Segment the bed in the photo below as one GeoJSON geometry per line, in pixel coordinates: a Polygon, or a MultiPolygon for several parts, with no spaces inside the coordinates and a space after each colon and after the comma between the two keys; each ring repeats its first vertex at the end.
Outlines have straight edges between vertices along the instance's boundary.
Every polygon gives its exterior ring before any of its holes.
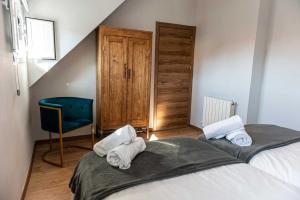
{"type": "Polygon", "coordinates": [[[245,127],[248,134],[252,137],[253,143],[250,147],[240,147],[231,143],[225,139],[217,140],[207,140],[202,136],[200,140],[204,141],[226,152],[248,164],[272,175],[288,183],[296,186],[300,188],[300,132],[293,130],[273,125],[246,125],[245,127]]]}
{"type": "Polygon", "coordinates": [[[146,150],[135,158],[129,170],[121,170],[112,167],[107,164],[104,158],[100,158],[93,152],[88,153],[79,162],[70,183],[70,188],[74,196],[74,200],[95,200],[99,199],[114,200],[129,200],[176,199],[174,200],[192,199],[211,200],[209,199],[236,200],[264,199],[273,200],[300,200],[300,189],[294,186],[288,184],[241,161],[211,145],[202,141],[188,138],[173,138],[158,141],[148,142],[146,150]]]}

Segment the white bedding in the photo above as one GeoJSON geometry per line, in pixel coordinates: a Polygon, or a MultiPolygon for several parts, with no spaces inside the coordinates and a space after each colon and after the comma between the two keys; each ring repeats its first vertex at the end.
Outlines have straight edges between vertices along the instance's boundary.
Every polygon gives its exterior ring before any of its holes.
{"type": "Polygon", "coordinates": [[[233,164],[186,175],[174,178],[149,183],[126,189],[107,197],[106,200],[190,200],[194,199],[205,200],[285,200],[300,200],[300,189],[294,186],[288,184],[264,172],[246,164],[233,164]]]}
{"type": "Polygon", "coordinates": [[[288,183],[292,184],[300,188],[300,142],[290,145],[261,152],[252,158],[249,164],[257,168],[273,175],[288,183]]]}

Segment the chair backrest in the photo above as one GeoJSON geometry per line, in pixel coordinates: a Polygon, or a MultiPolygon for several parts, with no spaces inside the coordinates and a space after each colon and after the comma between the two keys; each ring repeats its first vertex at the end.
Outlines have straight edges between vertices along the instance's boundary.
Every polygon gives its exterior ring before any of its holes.
{"type": "Polygon", "coordinates": [[[40,105],[44,106],[53,107],[57,107],[61,106],[62,108],[62,114],[63,120],[85,119],[93,121],[93,101],[92,99],[88,99],[73,97],[55,97],[57,98],[52,98],[44,99],[39,102],[40,105]]]}

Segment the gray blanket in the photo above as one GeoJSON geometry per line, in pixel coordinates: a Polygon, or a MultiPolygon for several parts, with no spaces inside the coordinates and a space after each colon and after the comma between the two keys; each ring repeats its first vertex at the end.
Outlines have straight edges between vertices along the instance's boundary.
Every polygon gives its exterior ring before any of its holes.
{"type": "Polygon", "coordinates": [[[173,138],[158,141],[148,142],[146,150],[140,154],[133,160],[131,168],[127,170],[121,170],[112,167],[106,162],[105,158],[98,157],[94,152],[90,152],[81,159],[76,168],[73,176],[70,182],[69,186],[74,194],[74,200],[95,200],[102,199],[114,193],[140,184],[178,176],[220,166],[237,163],[241,163],[241,161],[218,149],[206,143],[199,140],[187,138],[173,138]]]}
{"type": "Polygon", "coordinates": [[[293,143],[300,142],[300,132],[293,130],[272,125],[246,125],[245,127],[247,132],[251,137],[253,141],[252,145],[248,147],[241,147],[233,144],[229,141],[225,139],[215,140],[206,140],[204,136],[201,136],[199,139],[213,145],[218,148],[243,161],[247,163],[257,154],[263,151],[288,145],[293,143]]]}

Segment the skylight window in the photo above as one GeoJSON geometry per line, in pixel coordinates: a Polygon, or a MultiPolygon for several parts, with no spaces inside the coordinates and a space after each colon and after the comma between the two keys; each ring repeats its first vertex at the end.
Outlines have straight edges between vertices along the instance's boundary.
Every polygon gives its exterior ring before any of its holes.
{"type": "Polygon", "coordinates": [[[27,31],[28,39],[28,57],[32,59],[49,60],[55,60],[56,58],[55,45],[55,42],[54,21],[44,20],[32,18],[26,18],[27,31]]]}

